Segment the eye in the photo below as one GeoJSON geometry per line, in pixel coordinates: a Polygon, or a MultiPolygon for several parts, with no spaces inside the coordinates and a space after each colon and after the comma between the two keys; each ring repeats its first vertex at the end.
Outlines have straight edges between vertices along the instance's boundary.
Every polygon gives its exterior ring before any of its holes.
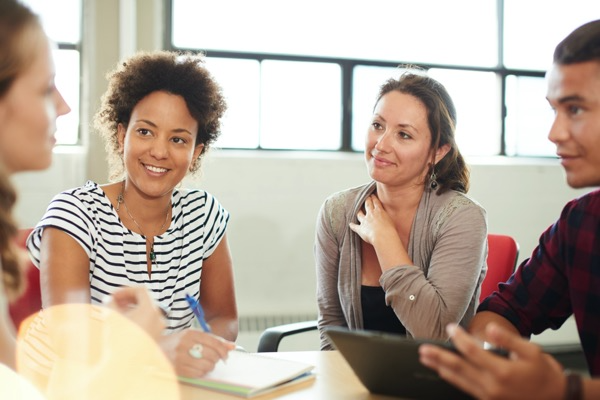
{"type": "Polygon", "coordinates": [[[403,139],[410,139],[413,137],[411,136],[407,133],[402,131],[401,130],[398,134],[399,137],[403,139]]]}
{"type": "Polygon", "coordinates": [[[379,130],[383,128],[381,124],[377,122],[372,122],[371,125],[372,128],[376,130],[379,130]]]}
{"type": "Polygon", "coordinates": [[[576,105],[569,105],[567,109],[569,114],[574,115],[578,115],[582,113],[583,111],[584,110],[580,107],[576,105]]]}
{"type": "Polygon", "coordinates": [[[145,128],[138,128],[136,131],[142,136],[149,136],[151,133],[151,131],[145,128]]]}
{"type": "Polygon", "coordinates": [[[179,137],[175,137],[171,139],[174,143],[179,144],[186,144],[187,142],[188,141],[183,138],[179,137]]]}

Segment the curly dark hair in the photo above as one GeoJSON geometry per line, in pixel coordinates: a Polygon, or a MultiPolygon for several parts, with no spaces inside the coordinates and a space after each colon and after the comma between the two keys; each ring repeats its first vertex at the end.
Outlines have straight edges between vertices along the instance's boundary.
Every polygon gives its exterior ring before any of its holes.
{"type": "MultiPolygon", "coordinates": [[[[204,56],[200,54],[174,52],[170,51],[157,51],[153,52],[140,52],[123,61],[116,69],[108,74],[109,86],[102,98],[102,104],[94,119],[95,126],[105,141],[109,164],[111,180],[121,179],[124,169],[124,162],[119,149],[117,127],[120,123],[127,127],[133,110],[140,100],[153,92],[162,91],[181,96],[184,100],[192,117],[198,122],[196,145],[204,144],[203,154],[219,136],[221,119],[227,107],[220,87],[204,65],[204,56]]],[[[193,174],[200,169],[200,157],[192,163],[190,170],[193,174]]]]}
{"type": "MultiPolygon", "coordinates": [[[[397,79],[391,78],[381,86],[376,103],[386,94],[392,91],[396,91],[413,96],[418,99],[425,105],[428,115],[428,123],[431,134],[431,153],[432,161],[429,168],[428,177],[434,170],[438,184],[437,195],[441,194],[450,189],[465,193],[469,190],[469,170],[455,142],[456,112],[452,99],[443,85],[420,70],[411,67],[397,79]],[[450,146],[450,150],[437,164],[433,163],[436,150],[447,144],[450,146]]],[[[423,184],[428,184],[427,178],[423,184]]]]}

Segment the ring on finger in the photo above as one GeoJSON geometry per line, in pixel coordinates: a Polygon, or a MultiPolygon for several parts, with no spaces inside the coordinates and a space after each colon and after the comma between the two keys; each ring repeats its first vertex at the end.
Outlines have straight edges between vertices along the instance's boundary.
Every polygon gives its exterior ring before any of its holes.
{"type": "Polygon", "coordinates": [[[188,352],[190,355],[192,357],[196,359],[201,359],[203,356],[203,352],[202,354],[203,348],[204,347],[200,344],[195,344],[190,348],[188,352]]]}

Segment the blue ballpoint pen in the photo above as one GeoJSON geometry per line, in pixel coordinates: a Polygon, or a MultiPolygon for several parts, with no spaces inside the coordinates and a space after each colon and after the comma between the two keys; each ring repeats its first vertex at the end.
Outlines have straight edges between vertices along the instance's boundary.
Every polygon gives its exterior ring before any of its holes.
{"type": "Polygon", "coordinates": [[[198,301],[193,297],[188,294],[185,295],[187,301],[189,305],[200,325],[203,331],[208,333],[212,332],[204,317],[204,313],[201,305],[199,301],[198,301]]]}

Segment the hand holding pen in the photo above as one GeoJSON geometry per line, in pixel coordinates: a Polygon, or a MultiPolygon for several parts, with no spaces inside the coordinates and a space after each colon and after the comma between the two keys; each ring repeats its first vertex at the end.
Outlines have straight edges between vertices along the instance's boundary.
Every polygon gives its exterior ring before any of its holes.
{"type": "Polygon", "coordinates": [[[212,332],[209,325],[207,323],[204,316],[204,312],[202,307],[199,301],[198,301],[193,297],[186,293],[186,300],[200,325],[200,326],[204,332],[210,333],[212,332]]]}

